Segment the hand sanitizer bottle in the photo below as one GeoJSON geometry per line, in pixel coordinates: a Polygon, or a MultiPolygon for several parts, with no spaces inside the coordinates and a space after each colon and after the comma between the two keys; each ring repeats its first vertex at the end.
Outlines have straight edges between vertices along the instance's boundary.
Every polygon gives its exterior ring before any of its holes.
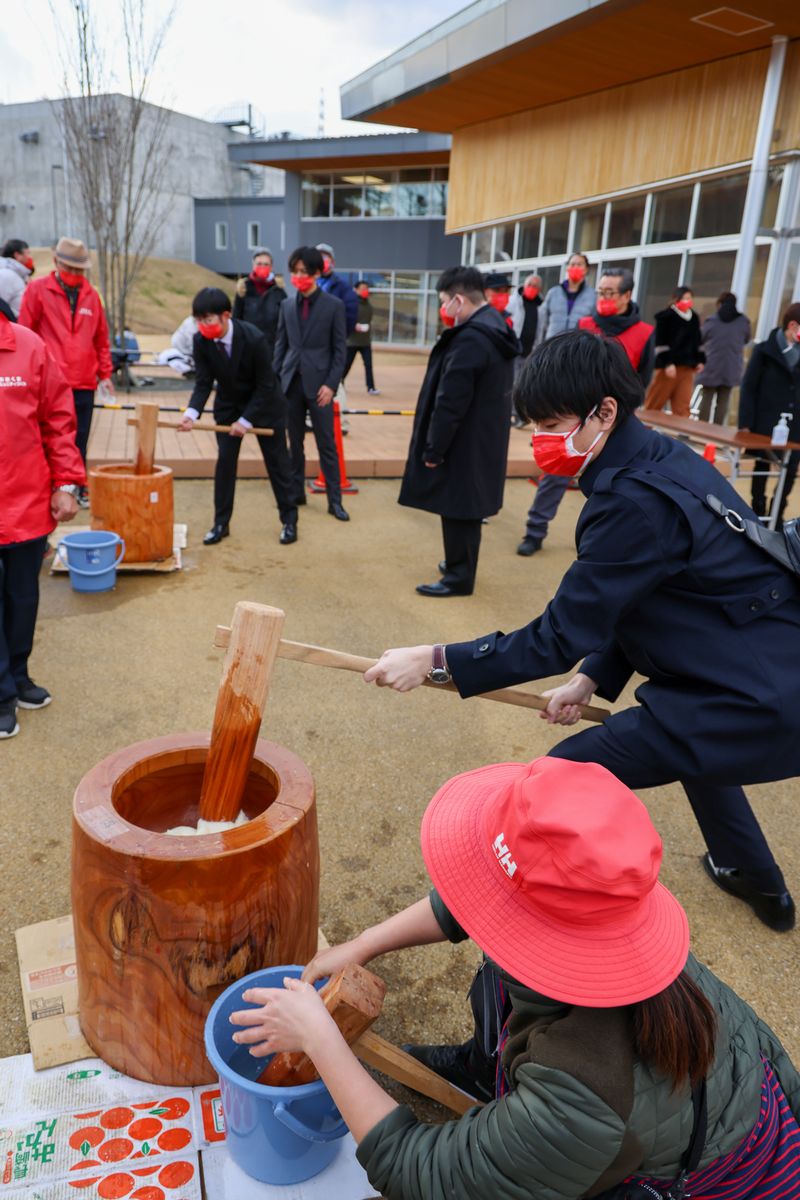
{"type": "Polygon", "coordinates": [[[773,428],[771,438],[771,443],[773,447],[780,448],[784,447],[788,444],[790,430],[789,425],[792,415],[791,413],[781,413],[779,421],[773,428]]]}

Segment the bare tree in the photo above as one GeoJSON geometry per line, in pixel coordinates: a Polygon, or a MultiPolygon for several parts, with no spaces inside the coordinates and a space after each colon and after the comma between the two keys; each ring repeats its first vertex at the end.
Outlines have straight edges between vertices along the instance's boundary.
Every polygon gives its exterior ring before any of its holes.
{"type": "MultiPolygon", "coordinates": [[[[101,30],[90,0],[69,0],[73,23],[64,58],[63,99],[57,107],[72,175],[79,191],[98,256],[99,279],[113,335],[124,333],[129,292],[169,212],[169,201],[162,187],[169,160],[167,137],[171,111],[151,104],[147,99],[153,74],[174,14],[174,6],[150,29],[147,0],[117,0],[120,43],[115,46],[113,32],[101,30]],[[123,92],[113,90],[117,81],[110,66],[121,52],[124,60],[123,92]]],[[[56,0],[50,0],[54,16],[56,0]]]]}

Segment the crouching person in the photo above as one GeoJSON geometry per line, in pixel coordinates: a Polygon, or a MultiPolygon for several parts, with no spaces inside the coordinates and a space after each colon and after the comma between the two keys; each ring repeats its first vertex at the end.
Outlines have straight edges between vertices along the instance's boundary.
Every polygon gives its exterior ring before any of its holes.
{"type": "Polygon", "coordinates": [[[685,1193],[704,1197],[800,1199],[800,1078],[775,1035],[737,995],[690,955],[686,913],[658,879],[662,845],[642,802],[600,765],[542,757],[530,764],[502,763],[457,776],[440,789],[425,812],[421,833],[422,853],[434,886],[431,896],[312,960],[300,980],[286,980],[285,989],[251,989],[243,998],[259,1007],[232,1014],[232,1023],[247,1027],[234,1036],[256,1055],[301,1050],[311,1058],[358,1143],[358,1156],[373,1185],[388,1200],[574,1199],[606,1195],[661,1196],[685,1170],[685,1193]],[[353,1056],[312,985],[351,961],[364,964],[389,950],[469,937],[485,952],[485,1030],[496,1029],[493,1100],[442,1126],[428,1126],[390,1098],[353,1056]]]}

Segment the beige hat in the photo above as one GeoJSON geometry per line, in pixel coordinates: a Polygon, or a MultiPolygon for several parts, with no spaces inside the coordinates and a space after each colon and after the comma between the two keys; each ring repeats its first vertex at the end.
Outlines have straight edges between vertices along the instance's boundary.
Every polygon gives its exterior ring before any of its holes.
{"type": "Polygon", "coordinates": [[[84,243],[80,240],[61,236],[55,248],[55,257],[66,265],[82,269],[90,268],[91,262],[90,257],[84,243]]]}

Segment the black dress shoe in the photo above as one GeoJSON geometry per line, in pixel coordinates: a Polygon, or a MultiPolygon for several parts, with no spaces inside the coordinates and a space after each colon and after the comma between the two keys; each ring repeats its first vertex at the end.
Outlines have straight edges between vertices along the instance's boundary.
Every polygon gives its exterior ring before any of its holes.
{"type": "Polygon", "coordinates": [[[426,596],[440,597],[455,596],[466,596],[472,594],[472,588],[468,589],[461,587],[455,587],[440,581],[432,584],[422,584],[417,586],[416,590],[418,594],[426,596]]]}
{"type": "Polygon", "coordinates": [[[302,506],[307,504],[307,498],[304,492],[302,494],[293,500],[292,503],[295,506],[302,506]]]}
{"type": "Polygon", "coordinates": [[[785,891],[781,893],[766,893],[757,889],[738,868],[716,867],[710,855],[706,853],[701,859],[703,867],[710,878],[725,892],[748,903],[762,922],[776,932],[787,932],[795,927],[795,904],[790,894],[785,891]]]}
{"type": "Polygon", "coordinates": [[[297,541],[297,526],[293,523],[287,523],[282,526],[279,538],[280,543],[284,545],[292,544],[297,541]]]}
{"type": "Polygon", "coordinates": [[[404,1051],[464,1092],[480,1101],[487,1102],[495,1099],[494,1081],[478,1079],[470,1069],[470,1049],[473,1042],[468,1042],[458,1046],[448,1045],[420,1045],[406,1044],[401,1047],[404,1051]]]}
{"type": "Polygon", "coordinates": [[[229,536],[229,525],[220,525],[214,524],[203,538],[203,544],[208,545],[215,544],[219,542],[224,538],[229,536]]]}
{"type": "Polygon", "coordinates": [[[350,520],[350,516],[340,503],[330,502],[328,505],[328,513],[333,516],[338,520],[346,522],[350,520]]]}

